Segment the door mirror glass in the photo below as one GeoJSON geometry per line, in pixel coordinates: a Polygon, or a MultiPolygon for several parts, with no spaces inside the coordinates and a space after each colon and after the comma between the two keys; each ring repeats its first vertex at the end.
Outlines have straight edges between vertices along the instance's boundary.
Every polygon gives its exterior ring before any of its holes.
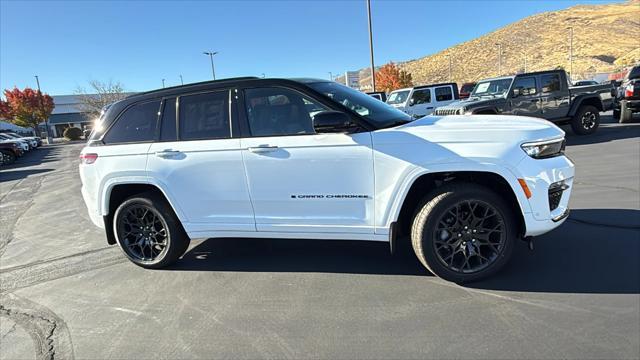
{"type": "Polygon", "coordinates": [[[313,122],[314,130],[318,133],[343,132],[351,127],[351,120],[347,114],[337,111],[323,111],[313,115],[313,122]]]}

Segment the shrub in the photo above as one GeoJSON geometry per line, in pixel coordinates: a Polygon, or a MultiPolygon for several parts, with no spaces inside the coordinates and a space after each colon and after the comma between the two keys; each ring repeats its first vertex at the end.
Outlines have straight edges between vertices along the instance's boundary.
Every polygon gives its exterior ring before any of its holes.
{"type": "Polygon", "coordinates": [[[69,127],[64,130],[63,135],[66,139],[71,140],[79,140],[83,134],[81,129],[76,127],[69,127]]]}

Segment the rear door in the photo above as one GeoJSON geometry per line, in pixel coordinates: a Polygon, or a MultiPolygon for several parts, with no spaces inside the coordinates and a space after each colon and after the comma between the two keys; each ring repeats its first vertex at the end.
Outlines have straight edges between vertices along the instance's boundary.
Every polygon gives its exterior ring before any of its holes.
{"type": "Polygon", "coordinates": [[[181,212],[189,232],[195,234],[201,232],[205,235],[213,231],[255,231],[255,225],[249,197],[240,148],[240,140],[234,132],[231,119],[235,113],[229,89],[211,91],[184,95],[164,99],[161,117],[160,141],[152,144],[149,150],[147,169],[150,179],[157,181],[181,212]]]}
{"type": "Polygon", "coordinates": [[[541,117],[540,98],[537,86],[537,81],[535,76],[529,76],[527,77],[518,77],[515,81],[510,94],[509,102],[511,109],[511,113],[515,115],[541,117]]]}
{"type": "Polygon", "coordinates": [[[563,84],[561,75],[557,73],[548,73],[539,76],[540,84],[540,98],[541,116],[546,119],[554,119],[566,117],[570,107],[570,98],[567,83],[563,84]]]}
{"type": "MultiPolygon", "coordinates": [[[[454,94],[453,85],[447,85],[445,86],[437,87],[434,89],[435,99],[435,105],[434,103],[435,108],[442,107],[440,106],[445,106],[455,101],[456,101],[454,94]]],[[[433,111],[434,110],[430,110],[429,114],[433,111]]]]}
{"type": "Polygon", "coordinates": [[[241,141],[251,199],[255,212],[257,230],[265,232],[342,233],[374,234],[374,191],[373,156],[371,136],[369,132],[355,133],[315,133],[312,120],[314,114],[328,109],[309,96],[290,88],[275,87],[244,88],[244,105],[242,109],[248,133],[241,141]]]}

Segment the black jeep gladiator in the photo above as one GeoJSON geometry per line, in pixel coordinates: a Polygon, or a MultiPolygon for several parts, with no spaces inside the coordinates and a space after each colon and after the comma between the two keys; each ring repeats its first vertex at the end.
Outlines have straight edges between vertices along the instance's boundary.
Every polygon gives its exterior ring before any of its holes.
{"type": "Polygon", "coordinates": [[[611,93],[612,85],[608,84],[574,87],[570,87],[565,70],[548,71],[518,74],[518,75],[479,81],[468,99],[435,109],[434,115],[477,114],[507,114],[538,117],[543,118],[558,124],[570,123],[574,132],[581,135],[594,133],[598,128],[600,120],[599,112],[607,110],[611,107],[612,99],[611,93]]]}
{"type": "Polygon", "coordinates": [[[640,112],[640,64],[633,67],[627,74],[618,88],[611,93],[615,96],[613,107],[613,117],[621,123],[631,122],[633,114],[634,113],[640,112]]]}

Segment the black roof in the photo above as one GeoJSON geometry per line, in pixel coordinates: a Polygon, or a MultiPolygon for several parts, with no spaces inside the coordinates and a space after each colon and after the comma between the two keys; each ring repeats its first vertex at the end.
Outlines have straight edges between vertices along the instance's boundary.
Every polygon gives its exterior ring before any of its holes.
{"type": "Polygon", "coordinates": [[[449,85],[457,87],[457,83],[451,82],[447,82],[449,83],[443,83],[429,84],[425,85],[415,86],[414,89],[420,89],[433,87],[438,86],[444,86],[449,85]]]}

